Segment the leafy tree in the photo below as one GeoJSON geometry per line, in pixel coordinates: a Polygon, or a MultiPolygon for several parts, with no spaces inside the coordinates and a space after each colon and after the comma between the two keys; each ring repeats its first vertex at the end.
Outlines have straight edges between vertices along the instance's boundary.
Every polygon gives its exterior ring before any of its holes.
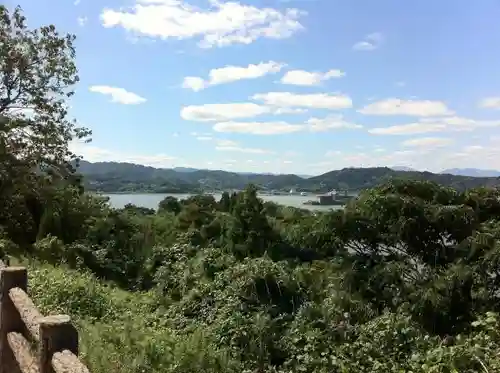
{"type": "Polygon", "coordinates": [[[228,192],[226,192],[226,191],[222,193],[221,198],[219,202],[220,210],[224,212],[229,212],[231,208],[231,198],[228,192]]]}
{"type": "Polygon", "coordinates": [[[170,196],[166,196],[159,204],[159,211],[162,212],[162,211],[174,213],[176,216],[181,210],[181,205],[178,200],[177,198],[170,196]]]}
{"type": "Polygon", "coordinates": [[[236,203],[234,204],[231,212],[233,219],[227,233],[230,247],[240,256],[260,256],[274,245],[276,237],[271,227],[263,210],[263,206],[262,202],[257,196],[257,190],[255,186],[249,185],[245,190],[237,195],[236,203]]]}
{"type": "Polygon", "coordinates": [[[44,190],[62,178],[78,184],[79,179],[72,175],[73,169],[70,161],[76,157],[69,149],[69,143],[74,139],[86,139],[90,133],[87,129],[78,127],[68,117],[68,108],[67,99],[73,95],[72,86],[78,81],[77,70],[75,64],[74,36],[70,35],[61,36],[52,25],[32,30],[27,27],[21,8],[17,7],[12,13],[4,6],[0,4],[0,208],[3,213],[0,219],[0,225],[5,225],[15,236],[15,240],[29,242],[35,236],[31,233],[23,237],[21,232],[36,232],[41,213],[38,201],[44,190]]]}
{"type": "Polygon", "coordinates": [[[68,160],[75,155],[69,151],[68,143],[75,138],[82,139],[90,134],[88,130],[78,127],[68,119],[68,108],[67,99],[73,95],[72,87],[79,80],[75,63],[74,35],[61,36],[52,25],[32,30],[28,29],[22,10],[18,6],[11,14],[5,6],[0,6],[0,112],[1,117],[0,130],[2,177],[17,172],[21,168],[27,171],[32,171],[36,168],[51,169],[65,175],[72,170],[68,160]]]}

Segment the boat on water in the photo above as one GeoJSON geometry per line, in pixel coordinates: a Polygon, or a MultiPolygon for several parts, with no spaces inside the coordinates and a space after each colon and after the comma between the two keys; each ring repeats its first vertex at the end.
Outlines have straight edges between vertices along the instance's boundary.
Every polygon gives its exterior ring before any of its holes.
{"type": "Polygon", "coordinates": [[[304,202],[304,205],[308,205],[329,206],[342,206],[346,204],[352,197],[346,195],[342,196],[337,195],[336,189],[322,195],[317,195],[317,201],[311,200],[304,202]]]}

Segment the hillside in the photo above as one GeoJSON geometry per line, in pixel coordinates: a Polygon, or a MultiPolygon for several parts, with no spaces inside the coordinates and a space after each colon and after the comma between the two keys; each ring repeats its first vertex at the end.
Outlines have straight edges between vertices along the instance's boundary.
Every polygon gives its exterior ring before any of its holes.
{"type": "Polygon", "coordinates": [[[471,188],[482,186],[495,186],[500,185],[500,177],[474,177],[445,174],[437,174],[429,172],[409,171],[398,171],[385,167],[379,167],[377,168],[347,168],[340,170],[333,171],[308,179],[307,181],[316,185],[324,185],[330,188],[335,188],[357,190],[371,188],[387,181],[392,178],[415,180],[422,180],[435,182],[442,185],[456,188],[461,190],[471,188]]]}
{"type": "Polygon", "coordinates": [[[302,190],[321,192],[335,189],[359,190],[376,186],[392,178],[396,178],[433,181],[446,186],[451,186],[458,189],[465,189],[480,186],[494,186],[500,184],[500,177],[474,177],[413,171],[398,171],[387,167],[371,168],[348,168],[328,172],[324,174],[306,179],[296,175],[283,175],[238,173],[219,170],[195,170],[188,172],[171,169],[162,169],[127,163],[105,162],[93,163],[82,161],[78,169],[79,173],[85,176],[85,182],[89,189],[104,192],[156,192],[160,193],[193,192],[212,190],[243,189],[247,184],[252,183],[264,189],[275,190],[288,190],[293,187],[302,190]]]}
{"type": "Polygon", "coordinates": [[[238,173],[219,170],[195,170],[188,172],[171,169],[161,169],[128,163],[106,162],[93,163],[81,161],[77,171],[85,176],[86,183],[90,189],[106,192],[133,192],[137,191],[152,192],[193,192],[203,190],[242,189],[250,183],[269,189],[279,189],[290,188],[302,185],[304,179],[296,175],[248,174],[238,173]]]}

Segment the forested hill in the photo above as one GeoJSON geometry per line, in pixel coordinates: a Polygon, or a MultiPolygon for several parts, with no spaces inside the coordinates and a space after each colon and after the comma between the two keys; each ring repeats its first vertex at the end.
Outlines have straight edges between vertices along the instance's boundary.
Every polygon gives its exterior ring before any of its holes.
{"type": "Polygon", "coordinates": [[[398,178],[420,180],[430,180],[446,186],[451,186],[458,189],[465,189],[481,186],[493,186],[500,185],[500,177],[471,177],[413,171],[398,171],[386,167],[372,168],[347,168],[330,172],[306,179],[293,174],[285,175],[237,173],[219,170],[189,170],[163,169],[128,163],[106,162],[93,163],[81,161],[77,171],[85,176],[85,182],[89,189],[105,192],[190,192],[206,190],[242,189],[250,183],[269,190],[287,190],[294,187],[300,190],[321,192],[333,189],[359,190],[376,186],[392,178],[398,178]]]}
{"type": "Polygon", "coordinates": [[[334,188],[356,190],[371,188],[381,184],[392,178],[416,180],[432,181],[445,186],[449,186],[461,190],[483,186],[487,186],[491,187],[500,185],[500,177],[477,177],[461,176],[449,174],[438,174],[429,172],[409,171],[401,171],[395,170],[385,167],[379,167],[375,168],[345,168],[341,170],[331,171],[321,175],[306,180],[313,185],[323,184],[334,188]]]}

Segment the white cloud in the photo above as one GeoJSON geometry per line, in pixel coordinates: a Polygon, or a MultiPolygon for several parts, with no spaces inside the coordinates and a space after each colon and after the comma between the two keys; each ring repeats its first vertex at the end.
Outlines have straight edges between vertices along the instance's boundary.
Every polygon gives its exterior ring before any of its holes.
{"type": "Polygon", "coordinates": [[[374,33],[372,33],[365,36],[363,40],[358,42],[353,45],[353,49],[357,51],[372,51],[380,47],[384,39],[382,34],[378,32],[374,33]]]}
{"type": "Polygon", "coordinates": [[[242,133],[258,135],[270,135],[291,133],[303,130],[304,126],[291,124],[283,121],[275,122],[239,122],[230,121],[226,122],[220,122],[215,124],[213,128],[215,131],[219,132],[242,133]]]}
{"type": "Polygon", "coordinates": [[[107,161],[122,162],[127,162],[154,167],[165,168],[173,167],[175,163],[180,160],[176,157],[161,153],[157,154],[135,154],[127,152],[113,151],[88,144],[84,144],[79,142],[72,142],[70,145],[70,150],[79,156],[82,156],[84,160],[92,162],[103,162],[107,161]]]}
{"type": "Polygon", "coordinates": [[[217,146],[224,147],[233,147],[238,146],[238,143],[232,140],[224,139],[218,139],[217,142],[217,146]]]}
{"type": "Polygon", "coordinates": [[[325,153],[325,157],[336,157],[341,155],[342,153],[342,152],[338,150],[333,150],[335,151],[328,151],[325,153]]]}
{"type": "Polygon", "coordinates": [[[321,132],[333,129],[359,129],[363,126],[345,121],[341,115],[332,115],[324,118],[318,118],[314,117],[310,118],[305,122],[300,124],[294,124],[283,121],[257,122],[235,122],[233,121],[216,123],[213,129],[218,132],[227,132],[244,133],[258,135],[270,135],[291,133],[300,131],[321,132]]]}
{"type": "Polygon", "coordinates": [[[271,92],[267,93],[253,95],[252,99],[263,102],[263,104],[258,104],[249,102],[233,103],[226,103],[195,105],[186,106],[181,109],[180,116],[185,120],[206,122],[217,121],[231,121],[235,119],[252,118],[260,115],[269,114],[277,115],[288,114],[299,114],[307,112],[307,109],[337,109],[348,108],[352,106],[352,101],[348,96],[323,94],[295,94],[288,92],[271,92]]]}
{"type": "Polygon", "coordinates": [[[489,98],[484,98],[484,99],[480,101],[479,106],[483,108],[494,109],[500,109],[500,97],[487,97],[489,98]]]}
{"type": "Polygon", "coordinates": [[[190,132],[190,135],[195,137],[202,136],[202,137],[205,136],[212,137],[212,134],[207,132],[205,133],[194,132],[190,132]]]}
{"type": "Polygon", "coordinates": [[[423,138],[418,138],[407,140],[402,142],[402,145],[406,147],[415,147],[432,148],[445,146],[453,143],[453,140],[447,138],[431,137],[425,137],[423,138]]]}
{"type": "Polygon", "coordinates": [[[339,70],[330,70],[326,73],[316,72],[310,72],[303,70],[291,70],[286,73],[281,79],[281,83],[285,84],[307,86],[312,86],[317,85],[324,81],[334,78],[339,78],[345,76],[345,73],[339,70]]]}
{"type": "Polygon", "coordinates": [[[281,11],[270,7],[261,8],[254,6],[242,4],[236,1],[223,2],[218,0],[211,0],[209,9],[204,9],[191,5],[182,0],[136,0],[136,4],[132,8],[116,10],[110,9],[104,9],[101,14],[102,25],[107,28],[121,27],[135,34],[155,38],[167,39],[171,38],[178,39],[198,38],[200,47],[226,46],[233,44],[249,44],[260,38],[279,39],[287,38],[304,28],[298,20],[305,12],[292,8],[281,11]]]}
{"type": "Polygon", "coordinates": [[[86,17],[78,17],[77,20],[78,25],[83,27],[84,26],[85,26],[88,21],[88,18],[86,17]]]}
{"type": "Polygon", "coordinates": [[[364,126],[345,121],[342,116],[338,115],[333,115],[325,118],[310,118],[307,122],[308,127],[309,125],[309,130],[313,132],[321,132],[326,131],[330,129],[359,129],[364,126]]]}
{"type": "Polygon", "coordinates": [[[352,107],[352,101],[350,97],[339,94],[327,94],[323,93],[311,94],[296,94],[289,92],[267,92],[269,93],[256,94],[252,96],[252,100],[261,101],[270,106],[285,107],[297,107],[323,109],[343,109],[352,107]]]}
{"type": "Polygon", "coordinates": [[[309,110],[302,108],[288,108],[284,107],[286,108],[273,108],[273,114],[277,115],[286,114],[302,114],[307,112],[309,110]]]}
{"type": "Polygon", "coordinates": [[[436,123],[430,123],[418,122],[416,123],[412,123],[400,125],[391,126],[387,127],[381,127],[375,128],[368,130],[369,133],[379,135],[410,135],[427,133],[432,132],[437,132],[445,130],[446,126],[444,124],[436,123]]]}
{"type": "Polygon", "coordinates": [[[406,86],[406,82],[404,81],[399,81],[394,84],[398,87],[402,87],[406,86]]]}
{"type": "Polygon", "coordinates": [[[233,152],[255,154],[273,154],[274,152],[265,149],[257,148],[241,147],[239,143],[232,140],[224,139],[219,139],[209,136],[197,136],[196,139],[200,141],[214,141],[216,145],[214,149],[218,151],[229,152],[233,152]]]}
{"type": "Polygon", "coordinates": [[[279,72],[284,66],[283,64],[272,61],[267,62],[262,62],[258,64],[250,64],[246,67],[242,66],[234,66],[230,65],[220,68],[210,70],[209,74],[209,78],[205,80],[200,77],[184,77],[183,88],[188,88],[194,91],[199,91],[209,86],[217,85],[246,79],[254,79],[273,73],[279,72]]]}
{"type": "Polygon", "coordinates": [[[202,78],[198,77],[188,76],[189,77],[185,77],[182,84],[182,88],[185,88],[190,89],[196,92],[202,90],[206,87],[206,83],[205,82],[202,78]]]}
{"type": "Polygon", "coordinates": [[[417,122],[405,124],[386,127],[373,128],[368,131],[370,133],[380,135],[409,135],[449,131],[471,131],[480,128],[500,127],[500,121],[484,121],[454,116],[452,117],[430,118],[422,118],[417,122]]]}
{"type": "Polygon", "coordinates": [[[271,108],[253,103],[226,103],[224,104],[214,104],[194,105],[183,107],[180,114],[182,118],[186,120],[206,122],[215,121],[225,121],[234,119],[249,118],[272,112],[271,108]]]}
{"type": "Polygon", "coordinates": [[[215,150],[219,151],[234,152],[236,152],[252,154],[271,154],[274,152],[265,149],[255,148],[250,148],[235,146],[216,146],[215,150]]]}
{"type": "Polygon", "coordinates": [[[92,92],[110,96],[112,102],[128,105],[140,104],[146,102],[146,99],[132,92],[127,91],[123,88],[114,87],[100,85],[92,86],[88,89],[92,92]]]}
{"type": "Polygon", "coordinates": [[[358,111],[363,114],[368,115],[401,115],[423,117],[453,115],[454,113],[447,107],[445,103],[439,101],[423,100],[406,100],[394,98],[391,98],[371,103],[358,111]]]}

